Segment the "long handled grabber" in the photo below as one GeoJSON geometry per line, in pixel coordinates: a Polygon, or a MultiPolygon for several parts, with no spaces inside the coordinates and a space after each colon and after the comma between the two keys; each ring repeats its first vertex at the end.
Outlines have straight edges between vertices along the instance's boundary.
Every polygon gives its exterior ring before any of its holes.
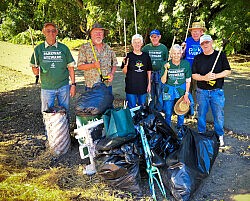
{"type": "MultiPolygon", "coordinates": [[[[34,53],[35,67],[38,68],[36,57],[36,55],[34,45],[33,37],[32,32],[30,26],[29,27],[29,31],[31,40],[34,53]]],[[[37,86],[39,79],[39,75],[36,75],[35,78],[35,83],[37,86]]]]}
{"type": "MultiPolygon", "coordinates": [[[[109,79],[111,77],[107,76],[103,76],[100,68],[97,68],[98,71],[100,75],[101,81],[103,82],[109,79]]],[[[94,51],[94,47],[91,39],[89,40],[91,47],[94,57],[95,61],[98,61],[95,50],[94,51]]]]}
{"type": "MultiPolygon", "coordinates": [[[[100,75],[101,81],[102,82],[103,82],[109,79],[111,77],[109,76],[103,76],[100,68],[97,68],[98,71],[100,75]]],[[[94,48],[93,44],[91,39],[90,38],[89,42],[91,46],[92,51],[94,56],[95,61],[98,61],[98,59],[95,51],[94,48]]],[[[85,32],[83,29],[82,25],[80,25],[80,29],[84,34],[85,32]]]]}
{"type": "Polygon", "coordinates": [[[154,182],[155,181],[165,199],[166,197],[166,193],[158,167],[154,166],[153,164],[153,160],[154,152],[151,150],[147,140],[146,135],[144,131],[143,126],[141,123],[139,126],[135,126],[136,130],[140,133],[142,143],[147,167],[146,170],[148,174],[149,178],[149,186],[152,197],[155,201],[157,200],[156,195],[155,189],[154,182]]]}
{"type": "MultiPolygon", "coordinates": [[[[175,33],[174,35],[171,47],[172,48],[175,43],[176,38],[175,33]]],[[[169,53],[168,61],[170,61],[171,58],[170,55],[169,53]]]]}
{"type": "Polygon", "coordinates": [[[185,39],[184,41],[186,41],[188,35],[188,31],[190,27],[190,25],[193,9],[194,11],[194,7],[192,6],[191,5],[191,10],[189,18],[188,25],[186,32],[185,39]]]}
{"type": "MultiPolygon", "coordinates": [[[[214,63],[210,72],[213,73],[215,67],[222,51],[225,46],[229,41],[229,40],[232,36],[234,33],[235,32],[233,32],[230,37],[229,39],[223,39],[223,42],[221,47],[216,58],[214,63]]],[[[214,86],[216,84],[216,80],[211,80],[207,82],[209,85],[214,86]]]]}

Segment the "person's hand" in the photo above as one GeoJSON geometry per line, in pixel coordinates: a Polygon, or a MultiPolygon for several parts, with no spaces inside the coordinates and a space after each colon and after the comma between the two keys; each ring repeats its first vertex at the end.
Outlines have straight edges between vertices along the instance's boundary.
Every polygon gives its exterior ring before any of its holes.
{"type": "Polygon", "coordinates": [[[108,82],[112,82],[114,77],[113,73],[108,73],[108,75],[106,75],[110,78],[108,78],[108,82]]]}
{"type": "Polygon", "coordinates": [[[39,68],[34,66],[32,68],[33,73],[35,76],[39,75],[39,68]]]}
{"type": "Polygon", "coordinates": [[[125,57],[123,60],[124,67],[127,68],[129,62],[129,58],[125,57]]]}
{"type": "Polygon", "coordinates": [[[149,82],[147,88],[147,93],[150,93],[151,91],[151,82],[149,82]]]}
{"type": "Polygon", "coordinates": [[[205,77],[205,81],[215,80],[216,78],[216,74],[211,72],[210,72],[206,74],[205,77]]]}
{"type": "Polygon", "coordinates": [[[186,47],[186,43],[184,41],[181,45],[183,51],[185,51],[186,47]]]}
{"type": "Polygon", "coordinates": [[[188,97],[189,94],[187,93],[185,93],[184,98],[184,102],[189,105],[190,103],[190,101],[188,97]]]}
{"type": "Polygon", "coordinates": [[[73,97],[76,95],[76,85],[71,85],[70,88],[70,96],[73,97]]]}
{"type": "Polygon", "coordinates": [[[100,61],[96,61],[92,64],[94,64],[94,68],[100,68],[100,61]]]}
{"type": "Polygon", "coordinates": [[[164,66],[165,70],[168,70],[170,67],[170,65],[168,61],[164,66]]]}

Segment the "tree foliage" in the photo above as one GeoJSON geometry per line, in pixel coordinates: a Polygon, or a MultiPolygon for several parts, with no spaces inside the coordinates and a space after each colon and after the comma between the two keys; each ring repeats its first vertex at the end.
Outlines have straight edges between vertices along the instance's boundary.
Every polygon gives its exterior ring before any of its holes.
{"type": "MultiPolygon", "coordinates": [[[[124,43],[124,19],[126,28],[127,43],[130,43],[131,36],[135,34],[135,24],[133,0],[59,0],[1,0],[0,5],[1,16],[0,25],[0,40],[13,41],[20,43],[31,43],[23,32],[27,32],[29,26],[36,30],[41,30],[45,22],[51,21],[57,24],[59,28],[59,38],[82,39],[88,38],[88,31],[91,27],[97,21],[110,30],[110,34],[106,39],[107,42],[118,43],[124,43]],[[84,33],[79,28],[80,24],[83,27],[84,33]]],[[[223,38],[230,38],[230,42],[226,47],[227,54],[242,52],[249,53],[250,28],[249,27],[250,16],[249,7],[245,0],[153,0],[149,1],[139,0],[135,0],[136,6],[137,31],[145,38],[145,43],[149,42],[149,34],[152,29],[160,29],[162,36],[162,42],[170,48],[174,35],[176,36],[176,42],[180,43],[184,40],[188,24],[190,13],[192,13],[191,25],[195,21],[204,21],[209,34],[211,34],[216,41],[219,47],[223,38]]],[[[37,36],[37,40],[42,40],[40,32],[37,36]]]]}

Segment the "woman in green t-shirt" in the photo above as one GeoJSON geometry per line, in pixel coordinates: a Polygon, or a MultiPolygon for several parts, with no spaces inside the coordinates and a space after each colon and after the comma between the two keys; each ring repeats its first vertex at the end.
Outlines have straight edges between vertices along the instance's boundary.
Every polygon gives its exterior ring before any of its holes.
{"type": "MultiPolygon", "coordinates": [[[[170,50],[170,56],[171,60],[166,64],[162,70],[161,77],[161,82],[164,84],[163,89],[163,110],[165,114],[165,118],[168,125],[171,126],[171,119],[175,102],[181,97],[184,95],[184,102],[188,104],[190,104],[189,96],[189,92],[192,72],[189,63],[185,60],[181,59],[182,55],[182,49],[180,45],[176,44],[175,43],[170,50]]],[[[178,115],[177,122],[177,128],[181,127],[184,123],[184,115],[178,115]]]]}

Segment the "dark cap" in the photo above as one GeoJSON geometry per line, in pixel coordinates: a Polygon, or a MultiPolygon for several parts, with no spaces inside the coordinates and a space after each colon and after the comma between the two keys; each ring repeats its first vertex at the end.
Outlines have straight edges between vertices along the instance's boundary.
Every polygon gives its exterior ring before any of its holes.
{"type": "Polygon", "coordinates": [[[91,31],[96,28],[104,30],[104,36],[107,36],[109,34],[109,30],[104,28],[103,27],[100,23],[95,23],[91,26],[93,27],[89,30],[89,36],[91,32],[91,31]]]}

